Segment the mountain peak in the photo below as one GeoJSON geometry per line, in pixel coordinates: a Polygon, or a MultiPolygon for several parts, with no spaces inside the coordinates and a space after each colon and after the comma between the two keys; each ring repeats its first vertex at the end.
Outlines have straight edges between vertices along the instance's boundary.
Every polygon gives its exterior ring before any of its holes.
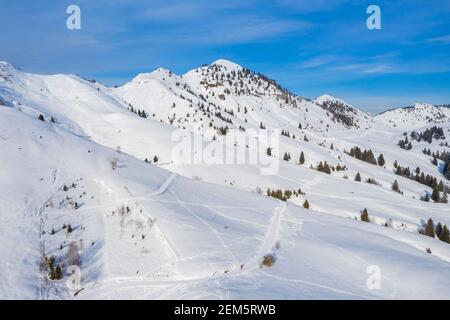
{"type": "Polygon", "coordinates": [[[321,105],[325,103],[326,102],[339,102],[347,105],[351,105],[341,99],[337,98],[334,97],[328,94],[325,94],[318,97],[314,100],[317,104],[321,105]]]}
{"type": "Polygon", "coordinates": [[[163,78],[175,76],[175,74],[171,71],[167,69],[160,67],[150,72],[144,73],[140,73],[131,81],[136,82],[137,82],[149,80],[153,79],[156,80],[160,80],[163,78]]]}
{"type": "Polygon", "coordinates": [[[391,127],[414,129],[433,124],[438,124],[448,122],[450,118],[450,110],[444,106],[439,106],[427,103],[415,103],[410,106],[391,109],[377,115],[376,118],[391,127]]]}
{"type": "Polygon", "coordinates": [[[424,109],[433,108],[434,106],[434,105],[426,103],[414,103],[413,108],[418,110],[420,109],[424,109]]]}
{"type": "Polygon", "coordinates": [[[231,61],[224,59],[219,59],[215,61],[210,65],[224,66],[222,67],[224,67],[231,70],[239,69],[243,69],[241,68],[243,67],[231,61]]]}

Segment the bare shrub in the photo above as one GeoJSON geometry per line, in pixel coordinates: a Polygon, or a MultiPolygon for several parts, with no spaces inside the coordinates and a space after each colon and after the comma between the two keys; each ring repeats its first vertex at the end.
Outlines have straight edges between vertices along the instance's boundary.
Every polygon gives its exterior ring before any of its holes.
{"type": "Polygon", "coordinates": [[[276,260],[276,259],[275,255],[271,254],[268,254],[263,257],[263,260],[261,264],[261,268],[263,266],[267,267],[271,267],[275,264],[276,260]]]}
{"type": "Polygon", "coordinates": [[[117,166],[117,159],[115,158],[111,160],[112,169],[115,170],[116,170],[117,166]]]}

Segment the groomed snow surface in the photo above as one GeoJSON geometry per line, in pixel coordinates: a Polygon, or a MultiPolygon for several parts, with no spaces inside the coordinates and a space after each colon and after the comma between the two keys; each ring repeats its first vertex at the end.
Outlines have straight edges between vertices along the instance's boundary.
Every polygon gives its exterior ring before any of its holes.
{"type": "MultiPolygon", "coordinates": [[[[402,111],[390,111],[380,116],[371,117],[338,99],[324,95],[314,102],[298,97],[289,98],[277,88],[261,80],[262,84],[248,79],[242,87],[250,91],[236,94],[232,81],[221,81],[220,75],[243,70],[240,66],[224,59],[180,76],[163,69],[140,75],[120,88],[110,88],[69,75],[42,76],[24,73],[5,63],[0,63],[0,233],[0,298],[5,299],[450,299],[450,245],[417,232],[429,218],[450,226],[449,204],[419,201],[431,188],[394,174],[394,161],[437,177],[448,185],[442,174],[442,163],[435,167],[421,149],[448,150],[449,122],[438,121],[447,139],[430,143],[413,141],[413,150],[403,150],[396,145],[405,132],[420,131],[436,123],[412,122],[406,127],[402,111]],[[171,163],[171,152],[176,144],[170,137],[177,127],[190,134],[198,124],[207,128],[212,120],[219,127],[258,129],[262,122],[268,130],[277,128],[289,131],[290,137],[282,136],[275,158],[291,153],[292,161],[281,161],[276,175],[261,175],[259,165],[196,165],[171,163]],[[376,156],[383,153],[386,166],[377,166],[352,158],[344,152],[354,146],[373,150],[376,156]],[[356,127],[348,127],[320,105],[327,101],[338,102],[355,118],[356,127]],[[68,289],[66,269],[76,250],[81,270],[81,285],[78,290],[68,289]],[[47,268],[42,268],[42,256],[54,256],[56,264],[62,266],[64,278],[50,281],[47,268]],[[285,202],[266,196],[266,189],[301,190],[305,192],[285,202]],[[346,166],[346,170],[327,174],[312,169],[319,161],[346,166]],[[200,103],[232,119],[232,124],[216,116],[207,117],[200,103]],[[358,221],[363,208],[368,208],[372,223],[358,221]],[[130,106],[148,113],[148,118],[140,117],[129,110],[130,106]],[[395,179],[404,194],[390,190],[395,179]],[[302,166],[297,163],[302,150],[307,160],[302,166]],[[379,286],[373,287],[374,272],[379,275],[379,286]],[[375,178],[379,185],[365,183],[366,178],[375,178]],[[269,255],[273,264],[264,266],[263,259],[269,255]],[[359,171],[363,182],[353,181],[359,171]],[[310,210],[302,207],[305,200],[310,202],[310,210]]],[[[231,148],[246,149],[238,145],[231,148]]]]}

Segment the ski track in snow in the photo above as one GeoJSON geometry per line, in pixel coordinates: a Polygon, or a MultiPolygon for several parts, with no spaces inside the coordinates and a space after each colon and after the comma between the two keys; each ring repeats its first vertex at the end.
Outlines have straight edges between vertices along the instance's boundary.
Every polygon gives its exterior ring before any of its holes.
{"type": "MultiPolygon", "coordinates": [[[[108,279],[99,283],[88,284],[79,299],[88,299],[93,298],[106,297],[119,290],[150,286],[168,286],[172,285],[176,286],[184,284],[194,284],[200,282],[214,280],[218,280],[230,277],[235,277],[247,275],[252,271],[259,269],[263,256],[273,250],[276,244],[283,213],[288,205],[284,203],[281,206],[277,207],[269,224],[264,238],[260,246],[249,261],[242,263],[245,267],[241,270],[238,262],[234,268],[230,268],[228,273],[224,273],[224,270],[218,270],[213,273],[218,275],[212,275],[197,277],[187,279],[165,280],[160,280],[150,279],[143,277],[138,277],[116,278],[108,279]]],[[[226,244],[220,239],[223,249],[227,250],[231,257],[237,262],[235,258],[228,248],[226,244]]],[[[220,238],[216,232],[216,236],[220,238]]],[[[188,211],[190,210],[185,207],[188,211]]]]}

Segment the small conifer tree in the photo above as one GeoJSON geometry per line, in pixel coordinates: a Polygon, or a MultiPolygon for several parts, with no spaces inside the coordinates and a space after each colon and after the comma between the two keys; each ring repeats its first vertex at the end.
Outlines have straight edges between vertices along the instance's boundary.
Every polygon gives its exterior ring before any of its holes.
{"type": "Polygon", "coordinates": [[[424,231],[425,235],[429,236],[430,237],[435,237],[435,230],[433,220],[430,218],[428,221],[424,231]]]}
{"type": "Polygon", "coordinates": [[[361,216],[361,221],[368,222],[370,222],[370,220],[367,208],[365,208],[362,212],[360,218],[361,216]]]}
{"type": "Polygon", "coordinates": [[[310,207],[310,205],[308,201],[309,200],[305,200],[304,204],[303,205],[304,208],[309,209],[310,207]]]}

